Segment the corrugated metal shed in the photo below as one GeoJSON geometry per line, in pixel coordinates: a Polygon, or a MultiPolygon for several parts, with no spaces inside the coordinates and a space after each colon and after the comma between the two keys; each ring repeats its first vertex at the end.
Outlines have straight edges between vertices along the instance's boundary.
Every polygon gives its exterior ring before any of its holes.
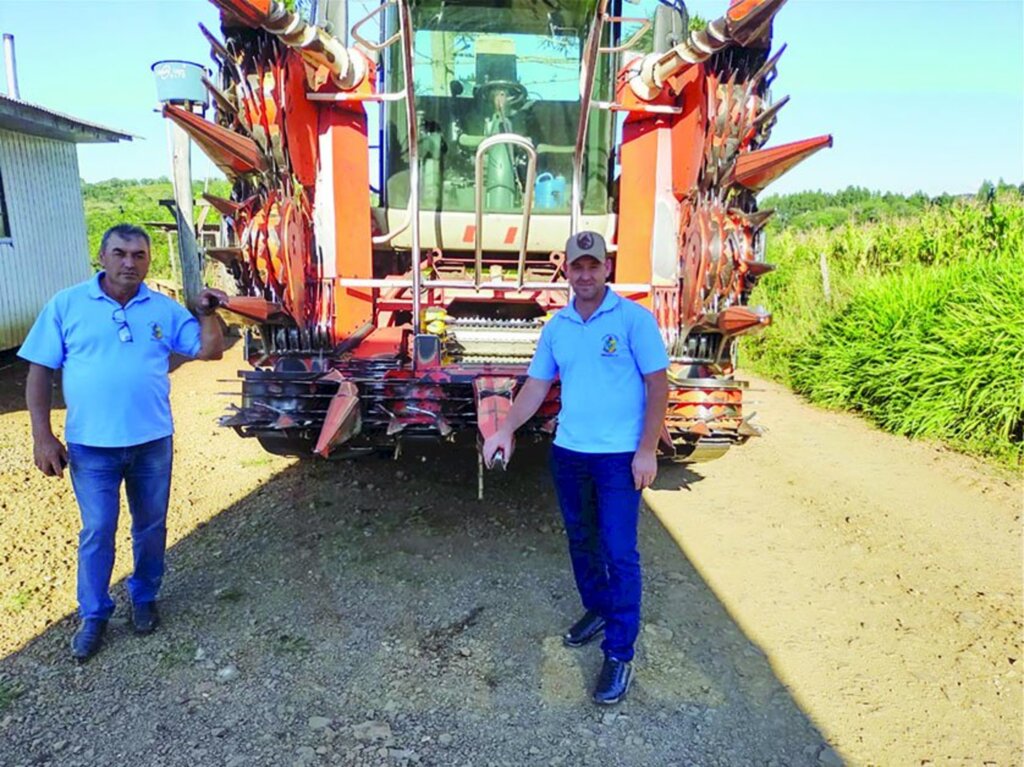
{"type": "Polygon", "coordinates": [[[50,138],[76,143],[102,143],[133,139],[130,134],[66,115],[41,106],[0,94],[0,128],[50,138]]]}
{"type": "Polygon", "coordinates": [[[75,143],[130,140],[129,135],[0,95],[0,179],[7,216],[8,236],[0,238],[0,350],[19,346],[42,306],[58,291],[85,279],[91,273],[75,143]]]}

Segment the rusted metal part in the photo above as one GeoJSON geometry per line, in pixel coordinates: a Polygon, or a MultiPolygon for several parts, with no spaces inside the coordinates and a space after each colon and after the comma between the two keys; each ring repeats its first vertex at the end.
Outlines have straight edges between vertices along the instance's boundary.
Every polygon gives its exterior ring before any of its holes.
{"type": "Polygon", "coordinates": [[[284,4],[275,0],[210,0],[220,9],[226,21],[235,20],[248,27],[261,28],[274,35],[286,45],[295,50],[314,71],[322,69],[329,73],[336,85],[343,90],[353,89],[366,77],[367,70],[363,56],[351,54],[338,39],[318,26],[307,23],[298,13],[288,10],[284,4]]]}
{"type": "Polygon", "coordinates": [[[203,24],[199,22],[198,26],[201,32],[211,47],[211,54],[220,65],[225,66],[229,66],[237,71],[235,58],[227,49],[224,43],[220,40],[203,24]]]}
{"type": "Polygon", "coordinates": [[[283,309],[281,305],[257,297],[241,296],[230,296],[223,308],[245,317],[262,322],[267,322],[274,317],[283,315],[283,309]]]}
{"type": "Polygon", "coordinates": [[[507,455],[501,449],[493,455],[489,465],[484,461],[483,446],[487,439],[494,435],[506,417],[512,405],[514,392],[518,384],[516,377],[502,376],[479,376],[473,380],[473,386],[476,410],[476,420],[478,431],[477,449],[478,481],[478,501],[484,498],[484,468],[507,470],[514,444],[507,455]]]}
{"type": "Polygon", "coordinates": [[[331,370],[321,380],[338,382],[338,391],[332,398],[313,452],[326,459],[334,447],[343,444],[359,433],[361,426],[359,390],[355,384],[345,379],[343,374],[336,370],[331,370]]]}
{"type": "MultiPolygon", "coordinates": [[[[227,307],[258,324],[246,336],[246,356],[256,369],[242,375],[242,405],[225,423],[298,456],[395,447],[411,437],[490,436],[506,415],[546,321],[570,300],[554,221],[582,227],[583,149],[598,133],[596,124],[567,125],[565,144],[576,134],[566,209],[518,212],[527,195],[543,198],[519,172],[512,175],[518,220],[507,228],[505,245],[522,241],[522,249],[502,251],[492,235],[486,245],[472,215],[447,210],[448,199],[421,222],[419,189],[433,176],[457,171],[457,141],[449,140],[449,161],[426,173],[418,137],[455,133],[471,101],[455,95],[448,125],[442,93],[412,92],[413,63],[438,54],[421,43],[431,0],[390,0],[368,16],[394,11],[402,31],[376,43],[352,35],[375,62],[271,0],[212,0],[223,11],[223,41],[203,29],[221,71],[206,82],[217,106],[216,124],[172,112],[236,182],[230,199],[207,197],[225,219],[226,241],[206,254],[227,264],[241,293],[227,307]],[[363,105],[382,101],[387,122],[380,207],[371,208],[368,168],[377,161],[363,105]],[[388,202],[403,185],[415,192],[396,209],[388,202]],[[376,93],[375,61],[382,66],[389,93],[376,93]]],[[[768,92],[782,51],[769,52],[771,20],[784,0],[733,0],[725,14],[666,53],[637,57],[602,84],[601,56],[618,58],[620,29],[603,0],[592,17],[581,19],[581,105],[627,112],[622,138],[606,139],[622,166],[617,216],[597,217],[615,254],[615,290],[651,308],[673,362],[671,394],[662,436],[663,447],[679,461],[712,457],[760,432],[743,409],[743,387],[732,381],[737,336],[763,328],[771,318],[746,306],[757,279],[774,268],[764,261],[765,224],[772,212],[758,210],[754,192],[800,160],[810,145],[764,148],[786,99],[772,102],[768,92]],[[615,94],[616,104],[598,101],[598,87],[615,94]]],[[[554,432],[560,405],[558,385],[521,432],[539,439],[554,432]]],[[[459,19],[464,4],[446,4],[446,23],[473,37],[472,18],[459,19]]],[[[528,137],[543,159],[548,125],[528,137]]],[[[611,191],[599,189],[588,170],[585,193],[611,191]]]]}
{"type": "Polygon", "coordinates": [[[197,115],[170,104],[164,104],[163,115],[181,126],[220,169],[233,178],[241,174],[262,172],[268,168],[263,155],[254,141],[235,132],[209,122],[197,115]]]}
{"type": "MultiPolygon", "coordinates": [[[[476,418],[479,435],[478,449],[482,449],[483,442],[495,434],[507,415],[512,405],[514,393],[518,383],[516,377],[500,376],[481,376],[474,379],[473,385],[476,408],[476,418]]],[[[508,455],[496,456],[492,465],[496,464],[505,469],[512,455],[508,455]]]]}
{"type": "Polygon", "coordinates": [[[745,306],[732,306],[719,313],[715,321],[716,326],[728,335],[738,335],[750,332],[751,330],[763,328],[771,323],[771,315],[763,310],[758,311],[745,306]]]}
{"type": "Polygon", "coordinates": [[[731,445],[741,443],[750,437],[759,435],[760,431],[743,413],[743,394],[745,385],[739,382],[719,379],[692,379],[677,374],[681,371],[670,367],[669,376],[670,386],[665,428],[670,446],[665,449],[674,460],[694,461],[711,459],[722,455],[731,445]]]}
{"type": "Polygon", "coordinates": [[[233,22],[247,26],[254,27],[260,25],[267,15],[272,4],[272,0],[210,0],[221,10],[222,20],[228,23],[233,22]]]}
{"type": "Polygon", "coordinates": [[[241,203],[223,198],[204,192],[202,196],[213,208],[226,217],[235,217],[248,206],[244,203],[241,203]]]}
{"type": "Polygon", "coordinates": [[[390,416],[386,434],[390,437],[403,432],[410,427],[426,427],[442,438],[447,437],[452,433],[453,429],[445,415],[443,406],[445,399],[443,388],[434,384],[412,383],[405,386],[401,391],[401,399],[390,403],[389,407],[380,406],[390,416]]]}
{"type": "Polygon", "coordinates": [[[705,61],[718,52],[729,46],[753,46],[764,40],[774,16],[787,0],[746,0],[732,5],[726,15],[712,21],[702,30],[693,30],[687,38],[664,54],[652,54],[644,58],[630,79],[630,85],[635,95],[645,101],[655,101],[669,79],[677,75],[689,67],[705,61]]]}
{"type": "Polygon", "coordinates": [[[754,191],[760,191],[777,178],[808,157],[823,148],[832,146],[832,135],[824,135],[771,148],[754,151],[738,157],[730,182],[754,191]]]}

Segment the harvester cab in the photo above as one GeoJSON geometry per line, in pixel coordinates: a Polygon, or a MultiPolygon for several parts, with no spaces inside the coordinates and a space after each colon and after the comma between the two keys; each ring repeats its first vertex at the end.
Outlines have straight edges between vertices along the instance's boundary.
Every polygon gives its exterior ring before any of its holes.
{"type": "MultiPolygon", "coordinates": [[[[411,9],[413,33],[413,76],[420,165],[420,209],[441,213],[439,230],[424,230],[422,245],[452,251],[472,249],[473,243],[464,241],[466,226],[475,226],[477,175],[481,176],[482,212],[487,217],[482,246],[490,256],[517,251],[519,228],[525,223],[534,233],[526,248],[533,253],[561,251],[568,233],[574,159],[580,115],[580,72],[583,48],[597,2],[567,4],[561,11],[552,10],[553,4],[519,0],[499,7],[486,3],[415,3],[411,9]],[[509,243],[508,228],[517,227],[517,236],[509,243]],[[533,184],[526,184],[531,165],[534,170],[533,184]]],[[[391,212],[390,225],[400,225],[409,195],[406,111],[400,102],[390,102],[386,108],[382,175],[385,179],[383,202],[391,212]]],[[[607,220],[611,167],[609,160],[614,149],[613,120],[606,114],[594,127],[583,150],[593,166],[589,207],[607,220]]],[[[382,58],[389,91],[402,88],[401,50],[389,49],[382,58]]],[[[609,97],[607,76],[600,97],[609,97]]]]}
{"type": "MultiPolygon", "coordinates": [[[[295,12],[276,0],[210,0],[221,9],[222,39],[206,30],[218,75],[205,83],[218,110],[213,122],[173,105],[164,110],[234,181],[230,199],[206,197],[225,216],[227,241],[205,253],[225,264],[238,288],[227,308],[251,320],[245,347],[252,370],[242,373],[242,403],[221,422],[278,453],[329,456],[398,448],[406,438],[485,438],[498,426],[523,378],[545,322],[570,300],[562,250],[570,233],[587,230],[603,233],[613,255],[612,289],[653,311],[671,359],[670,399],[662,437],[663,454],[677,461],[714,457],[759,432],[743,408],[743,384],[733,379],[737,338],[769,324],[767,312],[746,306],[754,282],[765,273],[763,227],[769,213],[757,211],[756,192],[801,160],[832,141],[829,136],[764,148],[783,101],[773,102],[769,92],[779,55],[770,55],[771,20],[785,0],[732,0],[722,18],[690,31],[682,3],[660,3],[651,18],[624,18],[620,0],[389,0],[349,25],[351,3],[322,0],[295,12]]],[[[559,409],[558,386],[523,431],[540,439],[554,432],[559,409]]]]}

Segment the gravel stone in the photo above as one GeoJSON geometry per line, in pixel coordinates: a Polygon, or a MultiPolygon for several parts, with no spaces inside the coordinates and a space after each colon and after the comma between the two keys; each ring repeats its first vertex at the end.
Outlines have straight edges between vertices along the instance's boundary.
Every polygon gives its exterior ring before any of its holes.
{"type": "Polygon", "coordinates": [[[392,736],[391,726],[386,722],[371,720],[352,726],[352,736],[359,740],[372,742],[389,740],[392,736]]]}
{"type": "Polygon", "coordinates": [[[316,731],[324,730],[330,726],[332,720],[326,717],[320,716],[311,716],[308,721],[308,725],[309,729],[316,731]]]}
{"type": "Polygon", "coordinates": [[[239,670],[232,664],[219,669],[216,674],[218,681],[226,683],[235,680],[239,675],[239,670]]]}
{"type": "MultiPolygon", "coordinates": [[[[167,572],[161,594],[161,628],[154,636],[137,640],[128,630],[124,579],[130,570],[130,518],[121,519],[113,594],[119,605],[100,655],[82,666],[67,662],[67,645],[73,630],[76,505],[69,483],[42,477],[32,466],[23,388],[4,400],[4,371],[0,375],[0,520],[18,534],[0,535],[0,597],[28,589],[25,609],[0,611],[0,761],[5,765],[135,764],[185,767],[312,764],[352,767],[504,767],[611,765],[709,767],[763,764],[829,767],[843,763],[903,764],[910,740],[919,754],[939,754],[938,735],[878,722],[893,752],[869,753],[851,733],[857,710],[885,693],[866,675],[863,693],[843,687],[851,719],[820,718],[838,738],[828,745],[766,660],[786,648],[753,644],[652,514],[641,515],[640,540],[645,576],[645,627],[638,644],[635,684],[627,702],[610,711],[595,707],[588,697],[601,662],[596,645],[577,652],[563,647],[558,634],[579,612],[544,454],[524,440],[508,473],[488,473],[485,503],[476,501],[475,453],[452,446],[406,447],[401,460],[303,461],[266,454],[256,442],[210,426],[226,401],[217,394],[242,366],[236,349],[221,363],[187,363],[173,373],[176,438],[167,572]]],[[[942,583],[974,583],[933,558],[934,571],[904,558],[877,583],[877,612],[852,618],[843,656],[853,662],[871,640],[889,638],[892,654],[936,649],[928,628],[970,633],[986,626],[986,642],[960,655],[964,668],[988,679],[994,695],[981,708],[964,762],[1014,764],[1012,738],[994,737],[1022,663],[1005,640],[1018,625],[1018,585],[995,584],[979,597],[972,586],[951,597],[942,583]],[[912,588],[956,618],[936,627],[919,621],[887,622],[905,589],[912,588]]],[[[810,590],[833,603],[857,589],[844,559],[852,536],[865,543],[858,565],[871,575],[872,531],[841,522],[845,502],[818,487],[828,468],[802,482],[777,452],[753,443],[713,466],[726,472],[726,461],[756,470],[757,498],[766,504],[783,492],[803,535],[830,526],[838,513],[835,563],[810,590]],[[773,482],[767,468],[795,478],[793,487],[773,482]],[[820,504],[809,515],[805,496],[820,504]]],[[[723,516],[719,492],[742,500],[747,486],[706,476],[686,493],[686,524],[708,532],[712,520],[723,516]]],[[[791,423],[832,423],[830,415],[793,404],[791,423]]],[[[765,513],[738,500],[727,516],[736,524],[765,513]]],[[[853,501],[892,515],[864,482],[853,501]]],[[[921,681],[937,691],[947,681],[936,657],[921,681]]],[[[753,584],[771,602],[792,582],[753,584]]],[[[748,559],[786,557],[782,549],[759,554],[755,538],[748,559]]],[[[837,643],[824,636],[807,636],[823,652],[837,643]]],[[[953,704],[963,707],[977,703],[963,691],[953,704]]],[[[711,557],[699,535],[692,537],[700,554],[711,557]]],[[[833,624],[821,613],[819,634],[833,624]]],[[[822,454],[829,434],[819,432],[822,454]]]]}

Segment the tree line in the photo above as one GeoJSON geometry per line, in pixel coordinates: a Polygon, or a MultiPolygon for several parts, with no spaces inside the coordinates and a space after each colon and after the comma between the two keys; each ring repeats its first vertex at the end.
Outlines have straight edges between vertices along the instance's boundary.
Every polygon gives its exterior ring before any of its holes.
{"type": "Polygon", "coordinates": [[[997,182],[985,180],[974,194],[928,196],[920,191],[907,195],[889,192],[873,191],[863,187],[851,186],[837,192],[810,191],[781,195],[770,195],[761,199],[758,206],[762,209],[774,209],[776,213],[770,224],[771,230],[778,231],[784,229],[807,230],[820,228],[833,229],[847,224],[877,223],[885,220],[914,217],[933,207],[948,208],[959,202],[978,200],[987,203],[998,196],[1016,200],[1024,199],[1024,183],[1013,185],[1001,179],[997,182]]]}

